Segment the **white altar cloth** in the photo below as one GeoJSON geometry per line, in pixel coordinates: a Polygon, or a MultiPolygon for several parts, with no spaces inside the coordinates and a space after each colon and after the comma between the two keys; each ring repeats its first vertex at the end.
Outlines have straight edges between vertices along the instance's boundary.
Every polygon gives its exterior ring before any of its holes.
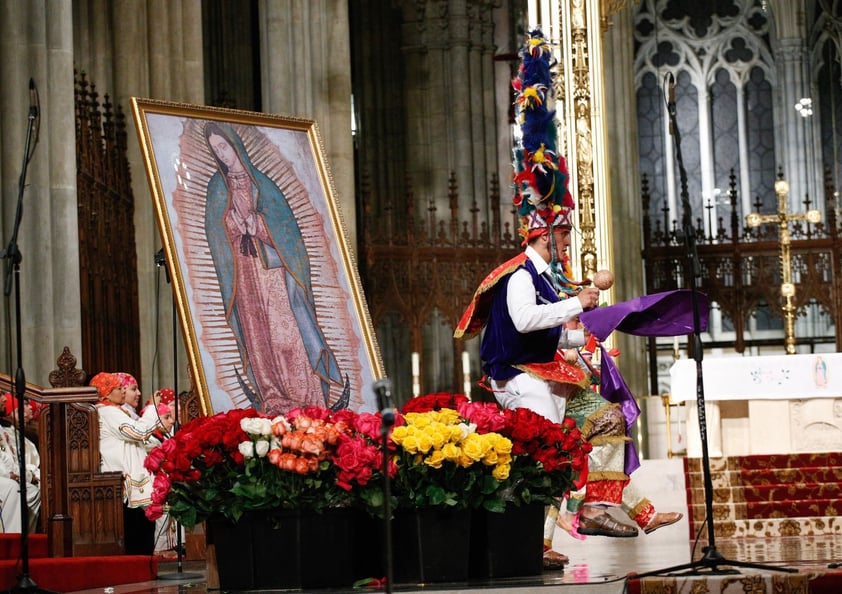
{"type": "MultiPolygon", "coordinates": [[[[819,353],[787,355],[710,357],[702,359],[704,401],[727,400],[787,400],[821,398],[842,398],[842,353],[819,353]]],[[[676,403],[697,399],[697,384],[696,363],[695,359],[680,359],[671,366],[671,402],[676,403]]]]}

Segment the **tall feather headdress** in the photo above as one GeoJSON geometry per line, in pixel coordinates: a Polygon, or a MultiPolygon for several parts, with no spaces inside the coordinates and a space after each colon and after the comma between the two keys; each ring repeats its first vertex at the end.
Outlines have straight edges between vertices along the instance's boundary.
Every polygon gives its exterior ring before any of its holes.
{"type": "MultiPolygon", "coordinates": [[[[520,51],[521,62],[517,78],[512,82],[515,92],[516,120],[521,130],[521,139],[514,153],[514,175],[515,195],[513,200],[520,218],[520,233],[524,243],[556,226],[571,227],[575,203],[568,189],[569,176],[566,161],[557,149],[557,129],[555,121],[555,112],[551,107],[553,91],[552,71],[555,65],[550,46],[540,29],[536,28],[528,33],[524,47],[520,51]]],[[[570,279],[562,262],[553,267],[560,285],[580,285],[570,279]]]]}
{"type": "Polygon", "coordinates": [[[514,171],[515,193],[514,202],[520,217],[520,233],[524,240],[554,226],[572,226],[572,215],[575,204],[567,188],[569,176],[565,159],[558,152],[556,145],[558,134],[555,122],[555,110],[551,109],[553,89],[552,70],[555,65],[549,44],[540,29],[534,29],[527,34],[526,42],[520,52],[521,62],[517,78],[512,82],[515,92],[515,108],[516,119],[521,131],[519,146],[514,150],[514,171]]]}

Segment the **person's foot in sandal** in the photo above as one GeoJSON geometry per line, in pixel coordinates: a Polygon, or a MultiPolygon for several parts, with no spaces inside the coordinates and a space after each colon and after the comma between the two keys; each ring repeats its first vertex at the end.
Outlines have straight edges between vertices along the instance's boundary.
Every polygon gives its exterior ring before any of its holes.
{"type": "Polygon", "coordinates": [[[552,548],[545,547],[543,555],[543,570],[556,570],[563,569],[565,564],[569,563],[569,558],[565,555],[551,549],[552,548]]]}
{"type": "Polygon", "coordinates": [[[578,533],[590,536],[603,536],[623,538],[634,537],[638,536],[638,529],[633,526],[627,525],[617,521],[606,512],[602,511],[596,515],[590,516],[582,514],[579,519],[578,533]]]}
{"type": "Polygon", "coordinates": [[[559,513],[556,523],[556,525],[564,530],[573,537],[580,540],[584,540],[586,537],[578,532],[579,522],[579,514],[564,511],[559,513]]]}
{"type": "Polygon", "coordinates": [[[683,514],[678,512],[657,512],[652,518],[648,525],[644,528],[644,533],[649,534],[660,528],[671,525],[679,521],[683,516],[683,514]]]}

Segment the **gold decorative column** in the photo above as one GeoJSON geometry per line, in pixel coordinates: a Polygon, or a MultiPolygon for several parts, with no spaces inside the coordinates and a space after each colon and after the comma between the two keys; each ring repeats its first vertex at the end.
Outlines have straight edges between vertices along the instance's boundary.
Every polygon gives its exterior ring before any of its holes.
{"type": "MultiPolygon", "coordinates": [[[[559,128],[559,149],[566,157],[570,171],[570,191],[577,203],[579,234],[574,238],[571,253],[579,255],[579,259],[573,258],[574,275],[588,279],[599,269],[614,269],[614,257],[611,240],[610,194],[608,173],[602,68],[601,11],[599,0],[547,0],[530,3],[530,26],[541,26],[545,34],[555,45],[558,63],[554,87],[559,128]]],[[[606,302],[613,302],[614,290],[606,291],[606,302]]]]}

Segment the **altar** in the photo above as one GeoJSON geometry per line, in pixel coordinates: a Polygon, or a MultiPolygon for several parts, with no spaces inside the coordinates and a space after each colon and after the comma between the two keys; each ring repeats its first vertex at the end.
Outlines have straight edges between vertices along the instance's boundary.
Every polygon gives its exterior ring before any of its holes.
{"type": "MultiPolygon", "coordinates": [[[[842,353],[815,353],[790,355],[707,357],[702,361],[702,387],[706,405],[708,452],[711,457],[763,454],[842,451],[842,353]]],[[[678,359],[671,368],[671,403],[686,405],[687,456],[701,457],[701,442],[699,434],[697,398],[697,362],[693,359],[678,359]]]]}

